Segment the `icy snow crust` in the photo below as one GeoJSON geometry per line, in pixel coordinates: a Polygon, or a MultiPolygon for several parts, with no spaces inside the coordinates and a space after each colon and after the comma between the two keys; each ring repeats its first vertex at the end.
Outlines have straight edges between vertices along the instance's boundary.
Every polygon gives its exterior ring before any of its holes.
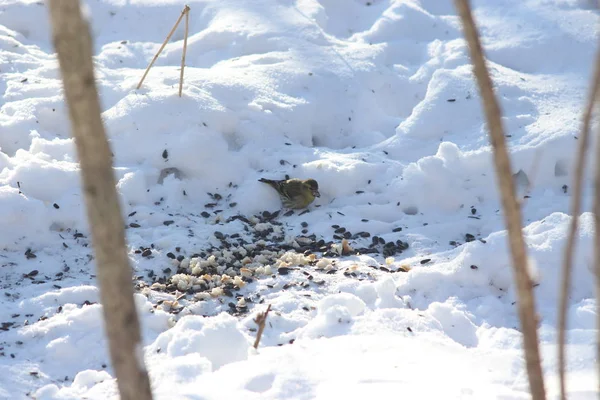
{"type": "MultiPolygon", "coordinates": [[[[323,285],[283,290],[283,284],[303,278],[302,267],[285,276],[264,276],[245,288],[262,293],[265,303],[251,305],[251,312],[238,318],[228,314],[227,301],[210,298],[189,307],[189,315],[174,316],[155,302],[176,300],[171,294],[135,295],[143,326],[145,357],[156,399],[356,399],[360,398],[529,399],[506,237],[480,101],[452,1],[433,0],[212,0],[192,1],[183,98],[177,96],[183,30],[180,26],[139,91],[134,87],[184,5],[184,1],[86,1],[95,44],[96,75],[112,150],[135,275],[146,278],[174,265],[165,254],[178,246],[188,252],[218,244],[213,233],[235,234],[243,227],[239,222],[218,222],[238,213],[248,216],[280,207],[279,198],[257,178],[312,177],[319,181],[322,196],[306,215],[278,216],[287,236],[301,235],[303,221],[315,235],[331,238],[333,224],[410,244],[409,250],[386,261],[375,254],[339,260],[341,266],[375,274],[363,281],[329,273],[323,285]],[[259,351],[252,350],[255,313],[273,305],[259,351]],[[164,168],[176,168],[181,174],[157,183],[164,168]],[[390,273],[372,269],[368,265],[386,265],[395,272],[402,266],[411,271],[390,273]],[[219,193],[223,199],[212,210],[204,207],[215,199],[206,193],[219,193]],[[149,258],[133,251],[152,244],[149,258]]],[[[51,40],[47,6],[43,2],[4,0],[0,5],[0,176],[1,269],[0,399],[115,399],[118,395],[106,348],[75,151],[51,40]]],[[[520,196],[529,195],[522,205],[540,322],[541,347],[550,398],[556,398],[556,311],[560,264],[567,228],[573,158],[598,32],[598,14],[588,0],[479,0],[473,6],[502,109],[520,196]]],[[[569,310],[569,391],[573,399],[595,399],[595,308],[592,267],[593,218],[588,211],[582,215],[569,310]]],[[[586,180],[585,208],[589,211],[591,179],[586,180]]]]}

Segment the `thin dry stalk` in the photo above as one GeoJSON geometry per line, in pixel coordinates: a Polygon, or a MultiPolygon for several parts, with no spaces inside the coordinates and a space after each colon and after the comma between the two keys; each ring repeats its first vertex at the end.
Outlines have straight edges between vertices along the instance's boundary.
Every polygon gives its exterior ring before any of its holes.
{"type": "Polygon", "coordinates": [[[522,220],[511,171],[511,165],[505,141],[504,129],[501,120],[501,111],[493,90],[492,81],[488,72],[478,34],[468,0],[455,0],[455,4],[463,24],[465,38],[468,43],[475,74],[483,101],[484,110],[487,121],[493,151],[494,163],[500,188],[502,202],[509,239],[514,274],[518,297],[518,311],[523,335],[526,366],[528,374],[530,390],[534,400],[545,400],[545,393],[538,342],[534,297],[532,291],[532,284],[527,268],[527,259],[525,242],[522,233],[522,220]]]}
{"type": "Polygon", "coordinates": [[[558,358],[561,399],[566,400],[566,334],[568,301],[571,284],[573,257],[577,234],[579,218],[581,211],[581,203],[583,184],[583,178],[589,144],[589,134],[594,105],[598,98],[600,90],[600,49],[596,57],[595,68],[587,104],[584,112],[582,128],[579,138],[576,159],[575,173],[573,179],[573,197],[571,203],[571,220],[567,238],[567,242],[564,253],[560,293],[558,323],[558,358]]]}
{"type": "Polygon", "coordinates": [[[186,55],[187,47],[187,43],[189,28],[189,16],[190,8],[187,4],[184,9],[185,15],[185,29],[183,49],[181,65],[180,79],[179,90],[179,97],[183,96],[182,95],[182,91],[184,76],[184,72],[186,55]]]}
{"type": "Polygon", "coordinates": [[[595,250],[595,260],[594,265],[596,289],[597,330],[597,351],[598,381],[598,393],[600,393],[600,131],[599,129],[596,146],[596,164],[594,182],[594,204],[593,209],[595,224],[594,246],[595,250]]]}
{"type": "Polygon", "coordinates": [[[258,329],[256,338],[253,346],[256,350],[258,348],[262,335],[266,325],[266,320],[271,308],[271,305],[269,304],[266,311],[263,313],[259,313],[255,319],[254,322],[258,325],[258,329]]]}
{"type": "Polygon", "coordinates": [[[155,55],[145,71],[140,81],[137,86],[139,90],[148,73],[151,68],[168,42],[178,26],[182,19],[185,14],[189,11],[189,7],[185,6],[175,24],[169,33],[158,51],[155,55]]]}
{"type": "MultiPolygon", "coordinates": [[[[594,178],[594,201],[593,210],[595,225],[594,245],[595,253],[594,272],[595,270],[596,296],[597,320],[597,346],[598,382],[598,393],[600,393],[600,128],[597,133],[595,155],[595,162],[596,162],[594,178]]],[[[595,77],[598,78],[600,67],[600,50],[599,48],[596,63],[595,77]]],[[[598,105],[600,93],[596,92],[596,104],[598,105]]]]}
{"type": "Polygon", "coordinates": [[[139,322],[134,300],[133,288],[131,282],[132,274],[126,249],[124,226],[115,184],[110,147],[104,129],[101,117],[101,108],[95,82],[92,55],[92,41],[88,25],[82,16],[79,1],[65,0],[49,0],[49,7],[54,47],[57,52],[70,119],[80,164],[83,190],[96,261],[97,275],[110,354],[121,400],[152,400],[149,378],[144,364],[139,322]]]}

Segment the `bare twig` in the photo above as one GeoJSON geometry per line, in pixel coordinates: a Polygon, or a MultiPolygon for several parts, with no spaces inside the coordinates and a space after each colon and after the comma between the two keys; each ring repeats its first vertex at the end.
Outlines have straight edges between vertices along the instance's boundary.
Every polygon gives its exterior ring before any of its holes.
{"type": "Polygon", "coordinates": [[[596,355],[598,370],[598,386],[597,390],[600,394],[600,131],[599,129],[596,147],[596,164],[594,182],[594,202],[593,211],[595,224],[594,245],[594,253],[595,258],[594,265],[596,293],[597,326],[596,330],[597,334],[597,355],[596,355]]]}
{"type": "Polygon", "coordinates": [[[132,274],[126,250],[124,223],[115,186],[115,179],[111,162],[111,152],[101,118],[101,109],[94,76],[92,43],[89,27],[82,16],[79,1],[65,0],[49,0],[49,7],[54,46],[57,52],[71,124],[79,158],[87,212],[97,264],[97,275],[110,353],[121,400],[147,400],[152,398],[149,379],[144,363],[139,321],[135,306],[132,283],[132,274]]]}
{"type": "Polygon", "coordinates": [[[180,78],[179,91],[179,97],[183,96],[182,95],[182,91],[184,75],[185,61],[186,57],[187,43],[189,28],[189,16],[190,8],[187,4],[184,9],[185,15],[185,29],[183,49],[182,55],[181,66],[180,78]]]}
{"type": "Polygon", "coordinates": [[[558,358],[561,399],[566,400],[566,334],[568,301],[571,283],[573,256],[575,246],[578,227],[579,215],[581,212],[581,202],[584,170],[587,156],[587,149],[589,146],[589,134],[594,106],[599,94],[600,88],[600,49],[596,57],[596,64],[592,84],[583,118],[583,122],[577,148],[575,172],[573,179],[573,195],[570,212],[571,218],[563,260],[559,305],[558,324],[558,358]]]}
{"type": "MultiPolygon", "coordinates": [[[[598,370],[598,393],[600,393],[600,139],[597,138],[596,149],[596,165],[594,183],[594,204],[593,209],[595,225],[594,246],[595,251],[594,253],[595,259],[594,266],[596,290],[597,329],[596,327],[597,337],[597,357],[596,355],[598,370]]],[[[600,130],[597,135],[600,138],[600,130]]]]}
{"type": "MultiPolygon", "coordinates": [[[[593,210],[595,225],[594,245],[595,253],[595,260],[594,265],[596,289],[597,328],[597,348],[598,378],[598,393],[600,393],[600,128],[596,138],[595,160],[596,164],[595,168],[594,185],[594,201],[593,210]]],[[[596,63],[596,67],[594,75],[595,83],[598,83],[600,72],[600,50],[599,48],[596,63]]],[[[600,94],[596,91],[596,105],[599,101],[598,97],[600,94]]]]}
{"type": "Polygon", "coordinates": [[[505,141],[504,129],[502,125],[500,108],[495,96],[491,79],[485,61],[476,26],[473,18],[468,0],[454,0],[463,25],[464,34],[469,46],[470,54],[482,98],[493,150],[494,162],[498,178],[508,234],[518,298],[518,311],[523,334],[525,357],[531,394],[534,400],[540,400],[545,399],[545,393],[538,342],[535,307],[531,281],[527,267],[527,259],[525,242],[522,233],[522,220],[511,171],[511,166],[505,141]]]}
{"type": "Polygon", "coordinates": [[[256,338],[254,344],[254,348],[257,349],[261,339],[264,329],[265,329],[266,321],[268,314],[271,308],[271,305],[269,304],[266,311],[263,313],[259,313],[255,319],[254,322],[258,325],[258,329],[256,338]]]}
{"type": "Polygon", "coordinates": [[[169,33],[158,51],[155,55],[145,71],[140,81],[137,86],[139,90],[148,73],[150,69],[153,65],[168,42],[178,26],[182,19],[185,14],[189,11],[189,7],[186,5],[182,11],[181,14],[173,27],[169,33]]]}

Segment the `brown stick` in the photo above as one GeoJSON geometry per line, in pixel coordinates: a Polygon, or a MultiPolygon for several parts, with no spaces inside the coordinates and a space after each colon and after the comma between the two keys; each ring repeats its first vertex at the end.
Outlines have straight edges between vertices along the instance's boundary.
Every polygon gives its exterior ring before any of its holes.
{"type": "Polygon", "coordinates": [[[116,376],[121,400],[145,400],[152,399],[149,379],[142,356],[142,346],[139,323],[133,295],[132,275],[126,250],[124,230],[111,162],[111,152],[101,119],[101,109],[95,82],[92,57],[92,42],[89,28],[82,16],[79,1],[65,0],[49,0],[49,7],[54,46],[57,52],[71,124],[80,162],[83,189],[96,259],[98,280],[110,355],[116,376]]]}
{"type": "Polygon", "coordinates": [[[269,304],[266,311],[263,313],[259,313],[255,319],[254,321],[258,326],[257,336],[253,345],[255,349],[257,349],[261,339],[264,329],[265,329],[266,321],[268,314],[271,308],[271,305],[269,304]]]}
{"type": "Polygon", "coordinates": [[[566,400],[566,335],[568,300],[571,284],[573,256],[577,235],[579,216],[581,212],[581,202],[583,183],[583,177],[589,143],[589,134],[594,105],[597,100],[600,90],[600,51],[598,51],[596,58],[595,69],[586,107],[583,118],[583,122],[577,148],[575,172],[573,179],[573,198],[571,202],[571,220],[567,238],[567,243],[564,252],[559,305],[558,326],[558,356],[560,389],[561,391],[561,399],[566,400]]]}
{"type": "Polygon", "coordinates": [[[600,129],[598,132],[596,147],[596,165],[594,181],[594,204],[593,209],[595,225],[594,245],[595,261],[594,263],[596,294],[597,326],[597,360],[598,374],[599,375],[597,392],[600,393],[600,129]]]}
{"type": "Polygon", "coordinates": [[[464,34],[468,43],[475,74],[483,101],[484,110],[487,121],[493,152],[495,166],[501,193],[501,198],[509,239],[514,274],[518,297],[518,311],[523,335],[525,356],[531,394],[534,400],[545,400],[545,392],[538,343],[534,300],[531,281],[527,268],[527,259],[525,242],[522,233],[522,220],[512,177],[510,160],[505,141],[504,129],[502,125],[500,108],[495,96],[491,79],[485,61],[476,26],[473,18],[468,0],[455,0],[455,4],[463,24],[464,34]]]}
{"type": "Polygon", "coordinates": [[[168,42],[178,26],[182,19],[189,9],[187,5],[182,11],[177,21],[169,33],[158,51],[148,66],[143,75],[140,81],[137,86],[137,89],[141,89],[140,88],[148,73],[150,69],[153,65],[168,42]]]}
{"type": "MultiPolygon", "coordinates": [[[[597,353],[598,375],[600,377],[600,129],[596,138],[595,161],[596,161],[594,181],[594,202],[593,209],[595,225],[594,246],[595,259],[594,264],[596,292],[597,326],[597,353]]],[[[594,76],[594,83],[592,87],[598,87],[600,79],[600,49],[597,54],[594,76]]],[[[600,96],[600,89],[596,89],[595,99],[597,105],[600,100],[598,97],[600,96]]],[[[598,379],[598,393],[600,393],[600,378],[598,379]]]]}
{"type": "Polygon", "coordinates": [[[186,57],[187,43],[189,28],[189,14],[190,8],[187,4],[184,9],[185,15],[186,16],[185,21],[185,29],[183,49],[181,65],[180,79],[179,90],[179,97],[183,96],[182,95],[182,91],[184,75],[185,61],[186,57]]]}

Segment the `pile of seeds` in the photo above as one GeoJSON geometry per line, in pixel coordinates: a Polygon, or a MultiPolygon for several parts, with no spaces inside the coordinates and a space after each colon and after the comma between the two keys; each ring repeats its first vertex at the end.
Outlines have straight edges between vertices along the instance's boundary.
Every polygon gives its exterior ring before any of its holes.
{"type": "MultiPolygon", "coordinates": [[[[368,247],[353,248],[349,241],[359,241],[364,243],[371,235],[367,232],[352,233],[337,225],[332,225],[334,239],[328,241],[313,234],[308,234],[308,223],[302,222],[302,236],[286,235],[283,224],[276,220],[280,212],[264,213],[250,217],[236,215],[226,220],[227,223],[237,220],[243,223],[243,231],[229,235],[218,231],[213,232],[214,237],[221,243],[187,257],[181,254],[181,249],[176,247],[177,256],[172,252],[167,253],[172,266],[162,271],[168,276],[162,277],[151,276],[154,281],[149,288],[156,291],[179,294],[179,298],[187,295],[199,301],[222,296],[235,297],[239,300],[234,306],[239,310],[245,308],[250,298],[237,293],[256,278],[280,275],[286,275],[292,270],[300,266],[311,266],[314,270],[329,274],[338,272],[335,260],[340,257],[359,254],[380,254],[387,258],[401,253],[408,248],[408,243],[398,240],[394,242],[387,242],[381,237],[373,236],[368,247]]],[[[302,270],[309,281],[316,284],[323,284],[306,271],[302,270]]],[[[396,272],[390,270],[388,266],[371,266],[386,272],[396,272]]],[[[345,270],[343,275],[359,277],[355,271],[345,270]]],[[[397,228],[393,232],[399,232],[402,228],[397,228]]],[[[147,287],[143,282],[140,288],[147,287]]]]}

